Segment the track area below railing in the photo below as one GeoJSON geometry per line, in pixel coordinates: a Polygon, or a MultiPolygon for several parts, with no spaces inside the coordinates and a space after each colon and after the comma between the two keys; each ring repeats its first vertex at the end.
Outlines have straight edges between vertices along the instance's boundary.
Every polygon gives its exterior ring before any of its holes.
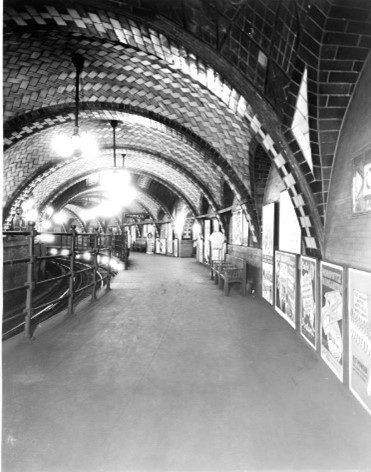
{"type": "Polygon", "coordinates": [[[32,224],[27,232],[3,232],[3,241],[8,242],[4,246],[11,246],[10,254],[14,257],[4,260],[3,321],[3,340],[23,331],[26,338],[31,339],[35,328],[39,323],[61,311],[67,309],[68,314],[73,315],[76,303],[90,296],[92,300],[96,300],[97,290],[105,288],[110,291],[110,280],[118,271],[128,267],[128,256],[126,236],[97,233],[78,233],[73,225],[70,233],[38,233],[32,224]],[[18,257],[17,251],[27,253],[27,257],[18,257]],[[54,244],[44,244],[43,240],[50,240],[54,238],[54,244]]]}

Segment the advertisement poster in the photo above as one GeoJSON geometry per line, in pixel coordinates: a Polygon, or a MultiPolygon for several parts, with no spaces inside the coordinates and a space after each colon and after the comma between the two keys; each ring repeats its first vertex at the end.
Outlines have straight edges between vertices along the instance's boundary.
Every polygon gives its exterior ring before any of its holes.
{"type": "Polygon", "coordinates": [[[274,281],[273,276],[274,278],[273,269],[273,263],[267,262],[264,260],[264,256],[263,255],[262,270],[262,280],[263,284],[262,287],[262,294],[263,298],[271,304],[273,305],[274,301],[274,297],[273,284],[274,281]]]}
{"type": "Polygon", "coordinates": [[[350,389],[355,396],[371,415],[371,273],[364,272],[359,270],[349,269],[349,312],[350,316],[349,331],[349,359],[350,389]]]}
{"type": "Polygon", "coordinates": [[[246,216],[244,212],[242,212],[242,244],[244,245],[248,245],[249,237],[249,224],[247,220],[246,216]]]}
{"type": "Polygon", "coordinates": [[[321,355],[323,359],[342,382],[343,379],[343,285],[343,268],[329,263],[321,262],[321,355]]]}
{"type": "Polygon", "coordinates": [[[204,241],[200,238],[198,239],[197,252],[197,258],[198,262],[203,263],[203,255],[204,241]]]}
{"type": "Polygon", "coordinates": [[[205,220],[204,223],[204,260],[207,264],[209,261],[209,256],[210,250],[209,237],[211,233],[211,221],[209,220],[205,220]]]}
{"type": "Polygon", "coordinates": [[[161,254],[166,254],[166,244],[167,240],[164,238],[157,238],[156,241],[156,253],[161,254]]]}
{"type": "Polygon", "coordinates": [[[242,243],[242,211],[240,210],[238,211],[233,213],[232,216],[232,244],[239,245],[243,244],[242,243]]]}
{"type": "Polygon", "coordinates": [[[301,254],[301,229],[296,215],[295,210],[288,191],[286,190],[280,193],[279,212],[279,250],[297,254],[301,254]]]}
{"type": "Polygon", "coordinates": [[[353,213],[363,213],[371,211],[371,148],[353,159],[353,213]]]}
{"type": "Polygon", "coordinates": [[[274,291],[273,287],[274,277],[273,265],[274,253],[274,218],[275,204],[272,203],[263,207],[263,224],[262,247],[262,297],[272,305],[274,304],[274,291]]]}
{"type": "Polygon", "coordinates": [[[276,310],[291,326],[296,327],[296,310],[297,274],[297,256],[295,255],[276,251],[275,256],[275,306],[276,310]]]}
{"type": "Polygon", "coordinates": [[[173,228],[170,222],[168,225],[167,248],[167,252],[168,254],[172,254],[173,252],[173,228]]]}
{"type": "Polygon", "coordinates": [[[300,333],[309,344],[315,349],[317,345],[316,331],[317,319],[317,261],[314,259],[303,256],[301,257],[300,280],[301,289],[300,306],[300,333]]]}

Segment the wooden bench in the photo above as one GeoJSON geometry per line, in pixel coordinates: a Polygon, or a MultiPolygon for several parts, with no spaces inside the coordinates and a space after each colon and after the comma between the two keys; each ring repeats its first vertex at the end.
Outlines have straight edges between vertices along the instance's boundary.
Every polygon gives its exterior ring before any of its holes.
{"type": "Polygon", "coordinates": [[[137,240],[132,243],[132,250],[134,251],[141,252],[145,252],[147,249],[147,242],[145,238],[138,238],[137,240]]]}
{"type": "Polygon", "coordinates": [[[247,264],[245,260],[241,258],[226,254],[224,261],[212,261],[211,264],[210,274],[212,279],[222,288],[224,282],[224,294],[229,295],[230,284],[240,283],[241,287],[241,293],[246,296],[247,268],[247,264]]]}

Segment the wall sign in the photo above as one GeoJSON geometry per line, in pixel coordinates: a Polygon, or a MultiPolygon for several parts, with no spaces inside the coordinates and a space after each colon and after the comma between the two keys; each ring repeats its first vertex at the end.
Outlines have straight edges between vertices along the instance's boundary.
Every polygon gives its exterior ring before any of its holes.
{"type": "Polygon", "coordinates": [[[173,252],[173,228],[171,224],[172,223],[168,223],[168,229],[167,246],[167,252],[170,254],[174,253],[173,252]]]}
{"type": "Polygon", "coordinates": [[[273,288],[274,276],[273,266],[274,252],[274,224],[275,204],[271,202],[271,204],[264,206],[262,211],[263,219],[262,248],[262,294],[263,298],[273,305],[274,301],[274,292],[273,288]]]}
{"type": "Polygon", "coordinates": [[[349,314],[350,318],[349,327],[349,359],[350,389],[355,396],[371,415],[371,273],[364,272],[359,270],[349,269],[349,314]]]}
{"type": "Polygon", "coordinates": [[[204,223],[204,259],[207,263],[209,260],[210,246],[209,242],[208,242],[211,230],[211,221],[209,220],[205,220],[204,223]]]}
{"type": "Polygon", "coordinates": [[[341,381],[343,380],[343,281],[343,267],[321,261],[321,296],[321,355],[324,360],[341,381]]]}
{"type": "Polygon", "coordinates": [[[232,213],[232,244],[239,245],[243,244],[242,243],[242,210],[238,210],[238,211],[232,213]]]}
{"type": "Polygon", "coordinates": [[[296,305],[297,299],[296,295],[297,291],[297,256],[292,254],[276,251],[275,256],[275,282],[275,309],[291,326],[296,327],[296,305]]]}
{"type": "Polygon", "coordinates": [[[286,190],[280,193],[279,212],[279,250],[297,254],[301,254],[301,229],[296,215],[295,210],[288,191],[286,190]]]}
{"type": "Polygon", "coordinates": [[[371,149],[353,158],[353,213],[363,213],[371,211],[371,149]]]}
{"type": "Polygon", "coordinates": [[[249,239],[249,225],[248,221],[244,212],[242,212],[242,244],[244,245],[248,245],[249,239]]]}
{"type": "Polygon", "coordinates": [[[315,349],[317,345],[317,338],[316,334],[317,322],[317,260],[303,256],[301,257],[300,278],[301,295],[300,298],[300,333],[309,344],[315,349]]]}

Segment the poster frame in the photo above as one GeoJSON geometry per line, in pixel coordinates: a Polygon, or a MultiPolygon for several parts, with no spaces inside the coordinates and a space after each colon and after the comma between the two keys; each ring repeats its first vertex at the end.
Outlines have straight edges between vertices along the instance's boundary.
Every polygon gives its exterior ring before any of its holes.
{"type": "Polygon", "coordinates": [[[279,203],[279,218],[278,227],[279,231],[278,238],[278,249],[282,252],[294,253],[298,255],[301,255],[302,237],[303,237],[302,232],[298,218],[296,214],[294,205],[291,198],[288,190],[287,189],[280,192],[279,203]],[[287,211],[283,211],[285,207],[287,211]],[[287,228],[291,229],[288,232],[287,228]]]}
{"type": "Polygon", "coordinates": [[[300,281],[299,288],[300,286],[299,297],[299,330],[300,334],[307,343],[316,351],[318,347],[318,325],[319,321],[318,298],[318,287],[319,283],[318,278],[318,260],[314,258],[302,255],[300,258],[300,276],[299,274],[300,281]],[[313,295],[314,317],[314,344],[307,338],[303,332],[302,328],[303,320],[303,301],[302,296],[303,292],[302,289],[303,265],[303,261],[314,263],[314,291],[313,295]]]}
{"type": "Polygon", "coordinates": [[[365,214],[371,212],[371,147],[361,152],[352,158],[352,210],[353,216],[365,214]]]}
{"type": "Polygon", "coordinates": [[[231,244],[236,245],[242,245],[243,237],[242,230],[243,232],[243,226],[242,219],[243,213],[241,208],[232,212],[232,240],[231,244]],[[239,233],[238,235],[237,237],[237,233],[239,233]]]}
{"type": "Polygon", "coordinates": [[[262,298],[275,307],[275,269],[274,252],[275,218],[276,206],[275,202],[273,202],[263,206],[262,212],[263,222],[262,245],[262,298]],[[267,279],[263,276],[266,272],[263,267],[269,267],[272,275],[271,286],[271,299],[267,297],[264,289],[267,279]],[[265,244],[268,238],[269,245],[265,244]],[[267,218],[269,219],[268,225],[267,222],[267,218]]]}
{"type": "Polygon", "coordinates": [[[298,258],[297,254],[289,253],[290,252],[276,250],[274,260],[275,260],[274,269],[274,290],[275,294],[274,296],[275,302],[274,307],[275,309],[287,323],[295,329],[297,328],[298,306],[298,258]],[[277,296],[276,298],[277,283],[276,283],[278,272],[276,266],[278,262],[277,255],[282,255],[283,255],[292,257],[295,261],[295,268],[294,272],[295,280],[294,296],[295,294],[294,307],[294,315],[292,319],[283,311],[277,305],[277,296]]]}
{"type": "Polygon", "coordinates": [[[249,232],[250,228],[249,227],[249,223],[247,219],[246,215],[244,211],[242,211],[242,231],[241,244],[244,246],[248,246],[249,244],[249,232]]]}
{"type": "Polygon", "coordinates": [[[321,261],[320,268],[320,288],[319,292],[320,306],[319,316],[320,322],[320,351],[321,357],[330,369],[342,383],[344,379],[344,361],[345,345],[344,341],[345,325],[344,309],[345,305],[344,302],[345,288],[344,273],[345,275],[344,267],[342,266],[324,261],[321,261]],[[342,337],[342,363],[340,369],[335,369],[334,365],[329,361],[329,356],[324,354],[323,343],[322,326],[323,322],[322,313],[323,283],[323,267],[325,266],[339,270],[342,274],[342,337]]]}
{"type": "Polygon", "coordinates": [[[204,222],[204,228],[203,234],[204,238],[203,257],[203,259],[206,264],[209,263],[209,256],[210,258],[209,249],[209,244],[207,244],[208,239],[211,234],[211,220],[209,219],[205,219],[204,222]]]}
{"type": "MultiPolygon", "coordinates": [[[[369,405],[366,404],[358,392],[353,386],[352,380],[353,368],[352,357],[353,353],[352,330],[352,303],[353,299],[352,295],[352,291],[355,284],[353,278],[355,275],[360,276],[365,276],[368,280],[371,288],[371,273],[366,271],[350,268],[348,270],[348,312],[349,316],[348,331],[349,355],[348,354],[349,366],[349,388],[352,393],[355,397],[371,416],[371,400],[369,405]]],[[[371,379],[371,372],[369,372],[369,377],[368,382],[370,385],[371,379]]],[[[370,316],[369,321],[371,323],[371,307],[369,307],[370,316]]],[[[371,368],[371,362],[370,364],[370,370],[371,368]]]]}

